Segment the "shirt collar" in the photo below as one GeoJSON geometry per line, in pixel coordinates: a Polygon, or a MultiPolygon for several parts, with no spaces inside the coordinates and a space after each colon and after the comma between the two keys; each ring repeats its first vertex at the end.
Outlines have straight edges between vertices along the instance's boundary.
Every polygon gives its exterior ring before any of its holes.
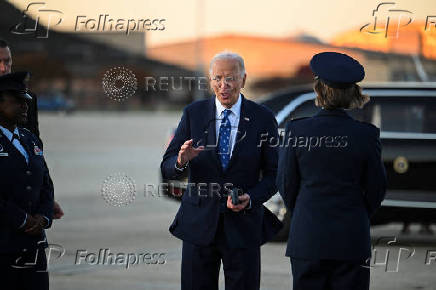
{"type": "Polygon", "coordinates": [[[0,129],[6,137],[10,140],[12,140],[13,134],[19,135],[18,127],[15,127],[14,131],[13,132],[13,133],[9,130],[0,125],[0,129]]]}
{"type": "MultiPolygon", "coordinates": [[[[235,116],[239,116],[240,114],[242,99],[242,98],[241,94],[239,94],[237,102],[229,109],[235,116]]],[[[218,117],[221,116],[222,112],[227,109],[221,104],[217,97],[215,97],[215,102],[217,115],[218,117]]]]}
{"type": "Polygon", "coordinates": [[[348,117],[352,117],[343,109],[326,109],[322,108],[316,115],[317,116],[337,116],[348,117]]]}

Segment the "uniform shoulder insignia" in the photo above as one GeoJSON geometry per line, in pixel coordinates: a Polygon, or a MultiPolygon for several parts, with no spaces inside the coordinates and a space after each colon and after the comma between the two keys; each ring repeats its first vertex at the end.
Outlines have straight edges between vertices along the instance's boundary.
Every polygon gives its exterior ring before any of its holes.
{"type": "Polygon", "coordinates": [[[370,127],[378,129],[378,127],[373,124],[368,122],[356,120],[360,123],[366,125],[370,127]]]}
{"type": "Polygon", "coordinates": [[[21,131],[23,133],[27,135],[30,135],[33,139],[33,135],[35,135],[28,129],[23,127],[19,127],[19,128],[21,131]]]}
{"type": "Polygon", "coordinates": [[[21,133],[23,133],[27,135],[32,139],[35,141],[36,140],[38,140],[34,134],[28,129],[23,127],[19,127],[19,128],[21,131],[21,133]]]}
{"type": "Polygon", "coordinates": [[[309,117],[300,117],[298,118],[294,118],[290,120],[292,121],[297,121],[311,118],[309,117]]]}

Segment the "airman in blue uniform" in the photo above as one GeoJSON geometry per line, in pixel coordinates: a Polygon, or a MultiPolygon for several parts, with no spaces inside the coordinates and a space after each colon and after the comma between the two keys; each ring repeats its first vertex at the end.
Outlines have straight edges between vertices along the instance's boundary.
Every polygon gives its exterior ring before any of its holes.
{"type": "Polygon", "coordinates": [[[281,195],[291,215],[291,223],[286,255],[290,257],[291,262],[294,290],[319,290],[323,289],[342,290],[369,290],[369,269],[367,265],[371,254],[370,233],[370,217],[381,204],[385,194],[386,179],[384,167],[381,158],[381,146],[378,127],[355,120],[345,111],[348,109],[361,108],[370,98],[362,94],[361,89],[356,83],[364,79],[364,68],[359,62],[345,54],[333,52],[326,52],[315,55],[312,59],[310,65],[316,80],[314,87],[317,105],[323,108],[313,117],[289,121],[286,126],[284,145],[279,160],[277,183],[281,195]]]}
{"type": "Polygon", "coordinates": [[[48,284],[47,262],[44,250],[47,246],[45,230],[51,226],[53,215],[53,188],[50,183],[48,169],[45,163],[41,144],[38,138],[29,131],[18,126],[27,119],[28,102],[32,98],[26,91],[26,80],[30,74],[24,72],[18,72],[0,76],[0,216],[0,270],[2,274],[2,288],[7,289],[35,289],[44,290],[49,289],[48,284]]]}

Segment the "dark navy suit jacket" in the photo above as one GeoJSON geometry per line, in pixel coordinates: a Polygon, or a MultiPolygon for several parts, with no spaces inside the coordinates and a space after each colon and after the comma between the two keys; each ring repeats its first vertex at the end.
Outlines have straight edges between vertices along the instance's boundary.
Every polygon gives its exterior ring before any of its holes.
{"type": "MultiPolygon", "coordinates": [[[[202,246],[210,245],[214,240],[220,214],[220,196],[228,194],[223,185],[228,183],[240,188],[250,195],[252,203],[252,208],[236,213],[226,208],[224,215],[224,231],[231,247],[242,248],[259,246],[271,238],[281,228],[281,224],[274,215],[261,205],[277,192],[275,182],[277,170],[278,154],[277,148],[266,142],[261,142],[262,136],[278,137],[277,124],[271,111],[264,107],[246,99],[242,96],[240,119],[236,141],[227,170],[223,170],[216,149],[216,114],[215,97],[194,102],[186,107],[173,139],[165,152],[161,166],[163,177],[169,179],[176,179],[181,175],[175,168],[178,153],[182,144],[189,139],[194,139],[194,143],[199,142],[207,148],[189,162],[189,183],[194,183],[182,197],[181,205],[170,228],[170,232],[177,237],[185,241],[202,246]],[[220,192],[212,192],[210,184],[219,184],[220,192]]],[[[218,187],[214,185],[216,191],[218,187]]]]}
{"type": "Polygon", "coordinates": [[[27,164],[25,158],[0,130],[0,254],[10,254],[22,252],[25,249],[29,250],[38,247],[47,245],[47,242],[40,243],[45,240],[45,233],[42,231],[41,235],[33,236],[26,234],[20,228],[24,221],[27,213],[31,215],[40,214],[48,218],[50,228],[53,214],[53,187],[50,181],[47,167],[45,163],[44,158],[38,151],[43,148],[38,138],[26,129],[19,128],[20,138],[20,142],[26,151],[29,157],[29,163],[27,164]]]}
{"type": "Polygon", "coordinates": [[[343,110],[323,110],[313,117],[294,120],[287,123],[285,134],[286,144],[280,154],[277,182],[280,193],[287,207],[291,212],[291,224],[286,255],[294,258],[311,259],[325,259],[356,260],[370,258],[370,217],[379,206],[384,198],[386,182],[385,170],[381,158],[381,145],[379,137],[379,129],[373,125],[355,120],[343,110]]]}

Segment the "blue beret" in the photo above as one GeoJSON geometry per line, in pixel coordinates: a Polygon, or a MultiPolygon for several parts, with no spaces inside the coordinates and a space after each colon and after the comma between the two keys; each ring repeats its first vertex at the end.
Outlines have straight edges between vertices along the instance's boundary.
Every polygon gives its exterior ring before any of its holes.
{"type": "Polygon", "coordinates": [[[363,66],[356,60],[345,54],[334,52],[323,52],[313,56],[310,62],[310,66],[314,74],[321,80],[328,85],[335,88],[347,88],[354,84],[363,80],[365,73],[363,66]]]}
{"type": "Polygon", "coordinates": [[[0,76],[0,92],[3,91],[8,91],[14,93],[14,95],[23,97],[29,100],[33,99],[32,98],[27,92],[27,87],[26,82],[29,80],[30,76],[30,72],[26,72],[22,71],[24,72],[16,72],[7,74],[0,76]]]}

